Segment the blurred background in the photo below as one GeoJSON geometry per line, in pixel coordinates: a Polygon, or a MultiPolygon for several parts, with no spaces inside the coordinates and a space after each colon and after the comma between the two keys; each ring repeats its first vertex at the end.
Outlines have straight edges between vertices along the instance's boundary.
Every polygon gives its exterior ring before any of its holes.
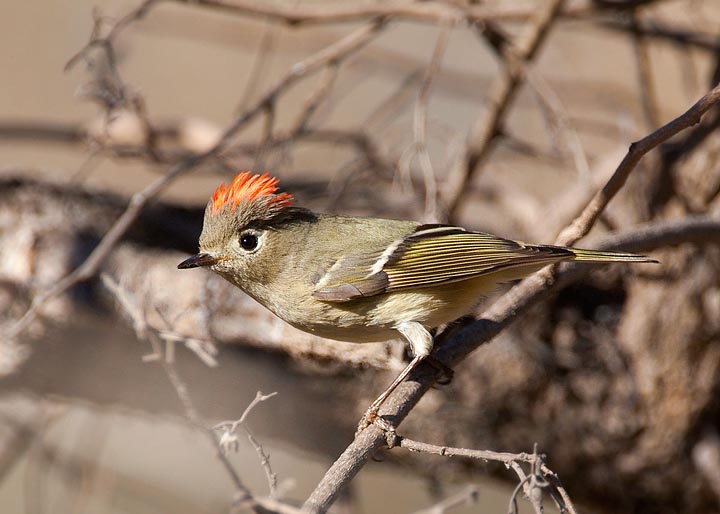
{"type": "MultiPolygon", "coordinates": [[[[684,112],[720,80],[720,4],[712,0],[406,1],[389,3],[330,1],[43,1],[5,4],[0,27],[0,330],[11,330],[37,296],[49,290],[87,258],[131,200],[148,202],[92,274],[46,303],[19,335],[0,340],[0,511],[5,512],[214,512],[231,510],[234,488],[207,435],[188,419],[189,405],[204,426],[239,418],[258,391],[279,393],[254,407],[247,420],[272,462],[281,499],[302,503],[348,442],[364,409],[404,365],[402,342],[358,346],[321,340],[288,327],[221,280],[202,271],[178,272],[175,264],[196,250],[204,206],[216,186],[241,170],[268,171],[304,205],[320,211],[455,223],[517,239],[550,243],[612,173],[631,144],[684,112]],[[189,397],[178,398],[178,383],[189,397]]],[[[651,249],[662,265],[652,268],[599,268],[549,296],[524,318],[458,366],[452,385],[431,390],[400,429],[403,434],[430,443],[513,452],[530,451],[536,442],[582,512],[720,512],[720,374],[720,260],[716,240],[688,237],[688,243],[651,249]]],[[[699,219],[716,222],[720,208],[720,113],[715,107],[702,121],[645,158],[581,247],[633,229],[699,219]]],[[[395,450],[377,456],[334,507],[337,512],[415,512],[457,494],[470,504],[469,486],[479,490],[477,502],[452,512],[505,512],[518,480],[504,467],[395,450]]],[[[238,451],[228,457],[253,493],[267,495],[268,483],[253,446],[241,432],[238,451]]]]}

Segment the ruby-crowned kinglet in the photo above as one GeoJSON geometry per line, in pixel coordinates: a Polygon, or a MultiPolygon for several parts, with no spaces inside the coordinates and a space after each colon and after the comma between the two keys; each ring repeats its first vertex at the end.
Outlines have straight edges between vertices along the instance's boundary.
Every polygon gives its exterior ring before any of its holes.
{"type": "Polygon", "coordinates": [[[469,313],[484,294],[493,290],[499,283],[521,278],[547,265],[570,260],[586,262],[654,262],[644,256],[523,243],[447,225],[424,225],[410,221],[346,217],[315,213],[295,206],[291,195],[278,192],[278,179],[242,172],[227,186],[221,184],[206,207],[199,253],[180,263],[177,268],[208,267],[241,289],[282,319],[297,328],[327,338],[358,343],[389,340],[401,334],[410,344],[415,357],[392,384],[372,405],[364,417],[365,425],[373,420],[380,405],[420,362],[430,355],[433,345],[430,330],[469,313]]]}

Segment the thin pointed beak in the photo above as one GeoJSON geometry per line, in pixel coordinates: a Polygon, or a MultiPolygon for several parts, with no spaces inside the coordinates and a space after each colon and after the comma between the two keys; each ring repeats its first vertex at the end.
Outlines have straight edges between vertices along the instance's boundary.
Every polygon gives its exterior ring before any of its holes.
{"type": "Polygon", "coordinates": [[[214,264],[218,262],[223,259],[212,256],[206,253],[199,253],[185,260],[176,266],[179,269],[188,269],[192,268],[209,266],[214,264]]]}

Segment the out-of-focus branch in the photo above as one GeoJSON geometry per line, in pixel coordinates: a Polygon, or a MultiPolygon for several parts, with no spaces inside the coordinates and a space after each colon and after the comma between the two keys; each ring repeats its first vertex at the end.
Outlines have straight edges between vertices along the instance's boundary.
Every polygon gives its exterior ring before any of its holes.
{"type": "Polygon", "coordinates": [[[596,242],[600,248],[612,251],[647,252],[657,248],[677,246],[681,244],[690,243],[701,245],[710,244],[717,245],[720,241],[720,220],[704,216],[699,216],[663,222],[651,222],[628,231],[610,235],[596,242]]]}
{"type": "MultiPolygon", "coordinates": [[[[536,11],[533,7],[519,6],[510,1],[498,6],[468,5],[454,2],[399,0],[380,2],[367,1],[351,2],[324,1],[307,4],[299,4],[287,2],[268,2],[261,0],[171,0],[176,2],[243,16],[261,17],[294,26],[360,21],[379,16],[388,16],[411,21],[431,23],[465,20],[470,23],[479,23],[491,21],[525,21],[535,15],[536,11]]],[[[629,2],[589,2],[585,5],[571,6],[562,11],[563,16],[573,18],[583,18],[607,11],[624,11],[642,5],[660,2],[662,0],[636,0],[629,2]]]]}
{"type": "Polygon", "coordinates": [[[257,52],[256,52],[252,66],[248,74],[248,81],[239,104],[238,112],[243,112],[254,96],[264,75],[264,71],[268,66],[276,38],[279,27],[267,19],[264,25],[257,52]]]}
{"type": "MultiPolygon", "coordinates": [[[[553,270],[541,270],[511,289],[482,314],[481,318],[456,332],[453,337],[435,352],[435,356],[446,364],[453,366],[460,362],[481,345],[489,341],[543,297],[551,287],[557,287],[561,277],[553,270]]],[[[685,113],[632,146],[630,150],[604,188],[595,195],[583,211],[557,238],[556,244],[571,244],[588,232],[606,205],[619,190],[627,177],[643,155],[675,134],[699,121],[705,112],[720,101],[720,85],[704,96],[685,113]]],[[[310,512],[325,512],[337,496],[341,488],[355,476],[375,451],[386,444],[384,431],[372,425],[358,435],[331,467],[305,503],[304,508],[310,512]]],[[[397,427],[435,381],[435,370],[428,365],[421,365],[414,371],[409,380],[401,384],[380,409],[379,415],[390,420],[397,427]]]]}
{"type": "Polygon", "coordinates": [[[18,140],[20,141],[72,143],[80,143],[87,135],[86,129],[79,124],[68,123],[46,122],[29,122],[24,121],[4,121],[0,122],[0,139],[8,141],[18,140]]]}
{"type": "Polygon", "coordinates": [[[430,507],[414,512],[414,514],[444,514],[455,508],[467,505],[473,505],[478,502],[479,494],[478,488],[475,486],[469,486],[458,493],[437,503],[430,507]]]}
{"type": "Polygon", "coordinates": [[[601,26],[609,28],[617,31],[628,32],[652,40],[666,41],[689,47],[716,53],[720,48],[720,43],[714,35],[700,32],[690,31],[676,27],[664,21],[658,21],[654,20],[650,21],[638,20],[631,22],[620,20],[601,21],[601,26]]]}
{"type": "Polygon", "coordinates": [[[324,72],[317,87],[307,99],[301,111],[298,115],[289,132],[289,139],[299,134],[310,131],[308,127],[313,116],[327,98],[334,84],[338,74],[339,69],[337,64],[326,67],[324,72]]]}
{"type": "Polygon", "coordinates": [[[408,163],[408,169],[414,156],[417,156],[423,173],[425,188],[425,204],[424,215],[425,221],[437,223],[439,214],[438,209],[438,194],[437,181],[427,145],[427,127],[428,107],[433,79],[437,76],[452,28],[450,24],[445,24],[440,30],[430,62],[426,70],[419,92],[414,111],[413,128],[414,140],[404,160],[408,163]]]}
{"type": "Polygon", "coordinates": [[[560,98],[543,76],[534,70],[525,68],[524,73],[527,84],[537,96],[541,104],[554,122],[560,137],[560,142],[558,146],[563,147],[567,146],[570,153],[580,180],[588,184],[590,180],[590,165],[578,134],[571,121],[571,117],[560,98]]]}
{"type": "Polygon", "coordinates": [[[660,112],[655,82],[653,77],[648,39],[642,32],[637,29],[642,19],[642,13],[637,10],[632,12],[631,25],[631,35],[636,59],[641,101],[647,129],[653,129],[661,124],[658,117],[660,112]]]}
{"type": "Polygon", "coordinates": [[[466,139],[466,150],[460,160],[450,169],[444,197],[444,202],[450,221],[455,220],[458,209],[471,181],[489,154],[493,141],[500,130],[508,109],[522,82],[522,67],[532,60],[545,39],[563,4],[563,0],[547,0],[537,11],[522,35],[516,42],[504,41],[500,48],[495,49],[503,60],[503,68],[492,87],[486,111],[472,124],[466,139]]]}
{"type": "Polygon", "coordinates": [[[434,22],[451,19],[459,20],[471,15],[480,19],[484,16],[503,16],[503,12],[490,11],[486,13],[476,12],[472,15],[466,14],[464,9],[448,3],[434,1],[418,2],[404,0],[383,2],[354,2],[350,3],[334,2],[326,2],[306,4],[271,2],[260,0],[241,0],[237,1],[213,0],[173,0],[178,3],[185,3],[200,7],[218,10],[238,15],[262,17],[294,26],[323,23],[338,23],[367,20],[369,18],[390,16],[417,21],[434,22]]]}
{"type": "Polygon", "coordinates": [[[252,409],[257,405],[271,398],[278,394],[275,392],[265,395],[258,391],[255,398],[246,408],[240,418],[234,421],[225,421],[217,424],[212,428],[223,431],[218,444],[226,450],[237,450],[238,445],[236,433],[237,427],[241,427],[245,433],[249,441],[253,446],[260,460],[261,465],[267,477],[270,498],[276,499],[277,495],[277,475],[273,470],[271,465],[269,456],[261,444],[253,434],[247,424],[247,418],[252,409]]]}
{"type": "MultiPolygon", "coordinates": [[[[273,497],[267,499],[255,496],[243,482],[235,469],[227,457],[222,444],[222,440],[217,437],[213,429],[209,428],[202,419],[189,394],[187,386],[180,376],[172,360],[167,358],[159,358],[160,362],[182,405],[188,421],[201,433],[208,438],[214,448],[216,456],[232,481],[236,491],[235,506],[248,508],[257,514],[286,513],[296,514],[298,511],[294,507],[282,504],[273,497]]],[[[150,327],[144,315],[143,310],[125,289],[108,275],[103,275],[102,279],[105,286],[116,299],[124,311],[131,319],[137,338],[146,341],[151,345],[154,355],[163,355],[162,341],[150,327]]],[[[272,395],[265,396],[258,394],[255,399],[246,409],[238,424],[243,424],[252,408],[272,395]]],[[[269,466],[269,460],[263,450],[263,468],[267,470],[269,466]]],[[[271,486],[271,493],[275,488],[271,486]]]]}
{"type": "Polygon", "coordinates": [[[639,141],[632,143],[628,152],[617,168],[614,174],[603,188],[596,193],[589,203],[573,222],[560,233],[556,240],[557,245],[571,245],[587,234],[600,214],[625,183],[628,177],[643,156],[679,132],[700,122],[705,113],[720,102],[720,84],[697,101],[688,111],[639,141]]]}
{"type": "Polygon", "coordinates": [[[104,19],[97,13],[95,13],[95,23],[92,30],[89,42],[79,51],[69,59],[64,68],[68,70],[73,67],[80,61],[87,58],[89,52],[96,48],[101,48],[107,53],[110,60],[110,71],[114,74],[117,70],[117,61],[115,57],[114,44],[118,36],[130,25],[144,18],[160,0],[145,0],[136,8],[130,11],[125,15],[110,25],[109,28],[103,36],[103,29],[106,24],[104,19]]]}
{"type": "MultiPolygon", "coordinates": [[[[101,264],[109,254],[114,246],[135,220],[145,205],[179,177],[192,170],[200,164],[221,154],[233,137],[260,113],[277,101],[278,97],[302,78],[318,71],[329,65],[334,65],[355,52],[371,41],[385,25],[384,19],[378,19],[360,27],[331,45],[322,49],[306,59],[295,64],[291,69],[276,85],[244,112],[226,129],[217,143],[209,150],[201,154],[193,156],[175,165],[165,174],[154,181],[141,191],[133,195],[127,208],[88,257],[78,268],[58,282],[55,286],[34,298],[31,306],[17,323],[10,329],[9,338],[14,338],[22,332],[36,316],[43,305],[49,300],[63,293],[76,284],[90,278],[96,274],[101,264]]],[[[111,35],[116,35],[115,31],[111,30],[111,35]]],[[[152,3],[146,2],[148,6],[152,3]]]]}

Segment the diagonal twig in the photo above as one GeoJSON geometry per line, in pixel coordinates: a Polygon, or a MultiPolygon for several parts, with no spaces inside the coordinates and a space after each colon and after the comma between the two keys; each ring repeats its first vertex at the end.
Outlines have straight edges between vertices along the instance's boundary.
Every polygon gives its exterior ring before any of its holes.
{"type": "MultiPolygon", "coordinates": [[[[178,178],[194,169],[203,162],[215,157],[223,151],[235,135],[259,114],[276,101],[279,96],[302,78],[340,61],[369,43],[385,25],[385,19],[378,19],[360,27],[334,43],[322,49],[313,55],[295,64],[287,74],[272,88],[234,121],[225,131],[216,145],[204,153],[192,156],[174,166],[166,173],[132,196],[126,209],[104,236],[100,242],[80,266],[49,289],[34,298],[30,307],[24,314],[9,330],[7,337],[11,339],[17,337],[35,318],[43,306],[50,300],[65,292],[76,284],[87,280],[96,275],[102,264],[116,244],[138,217],[144,206],[178,178]]],[[[143,5],[152,5],[152,0],[143,5]]]]}
{"type": "MultiPolygon", "coordinates": [[[[461,329],[435,353],[436,357],[446,364],[454,366],[477,348],[493,338],[545,295],[550,288],[561,283],[564,272],[560,274],[543,270],[529,277],[510,290],[483,313],[482,318],[461,329]]],[[[618,191],[643,155],[682,130],[700,121],[703,114],[720,102],[720,85],[704,96],[685,113],[633,145],[608,182],[591,200],[581,213],[556,240],[557,244],[571,244],[588,232],[607,204],[618,191]]],[[[386,444],[386,435],[379,427],[371,426],[360,433],[332,465],[305,503],[304,508],[307,512],[318,513],[326,512],[343,487],[360,471],[375,451],[386,444]]],[[[435,381],[435,371],[429,366],[420,366],[387,400],[378,414],[393,421],[394,426],[398,426],[435,381]]],[[[720,227],[706,227],[700,230],[715,230],[720,236],[720,227]]],[[[600,249],[618,249],[601,246],[600,249]]]]}
{"type": "Polygon", "coordinates": [[[238,443],[236,433],[237,427],[241,427],[245,433],[247,438],[254,448],[260,460],[261,465],[268,481],[269,493],[270,498],[277,499],[277,475],[273,470],[271,465],[269,456],[261,444],[255,437],[246,422],[248,416],[255,406],[277,395],[275,392],[265,395],[259,390],[252,401],[246,408],[240,418],[234,421],[226,421],[216,424],[213,429],[222,431],[219,443],[226,451],[233,449],[237,450],[238,443]]]}
{"type": "MultiPolygon", "coordinates": [[[[504,41],[498,51],[503,60],[504,67],[492,87],[487,109],[473,124],[467,134],[466,143],[467,149],[462,158],[450,169],[444,200],[450,221],[454,219],[469,184],[489,154],[492,144],[500,130],[505,116],[523,81],[522,66],[533,59],[546,38],[563,5],[563,0],[546,0],[542,6],[538,9],[528,27],[516,43],[504,41]]],[[[485,25],[480,25],[480,31],[484,32],[485,25]]]]}
{"type": "Polygon", "coordinates": [[[452,28],[452,24],[446,23],[440,29],[430,62],[426,70],[415,105],[413,124],[414,139],[408,159],[408,164],[416,155],[423,173],[425,188],[425,199],[424,220],[430,222],[437,222],[439,214],[437,203],[438,199],[437,188],[437,181],[427,145],[427,119],[432,83],[439,71],[452,28]]]}
{"type": "Polygon", "coordinates": [[[705,113],[720,102],[720,85],[718,85],[696,102],[693,106],[680,116],[638,141],[631,144],[627,153],[606,185],[598,191],[579,215],[574,219],[572,223],[561,232],[555,241],[557,245],[571,245],[588,233],[609,202],[623,186],[630,174],[643,156],[681,131],[699,123],[705,113]]]}
{"type": "MultiPolygon", "coordinates": [[[[244,483],[228,458],[224,450],[222,438],[218,438],[213,429],[206,426],[192,400],[187,386],[180,376],[179,372],[172,361],[163,358],[157,360],[162,366],[182,405],[184,413],[190,424],[208,439],[215,450],[216,457],[226,471],[235,488],[235,504],[249,509],[256,514],[270,514],[274,513],[289,514],[299,514],[298,510],[291,506],[280,502],[272,496],[268,498],[264,498],[254,495],[244,483]]],[[[162,354],[161,340],[154,331],[148,329],[149,325],[140,306],[123,287],[108,275],[102,275],[103,284],[117,300],[121,307],[131,319],[138,339],[147,341],[151,346],[154,354],[158,355],[162,354]]],[[[242,424],[251,410],[259,403],[275,395],[258,394],[248,406],[237,424],[242,424]]],[[[264,469],[269,469],[269,462],[263,450],[262,454],[265,459],[263,465],[264,469]]]]}
{"type": "Polygon", "coordinates": [[[477,503],[479,495],[478,488],[475,486],[469,486],[458,493],[443,500],[430,507],[417,511],[413,514],[444,514],[452,509],[466,505],[473,505],[477,503]]]}

